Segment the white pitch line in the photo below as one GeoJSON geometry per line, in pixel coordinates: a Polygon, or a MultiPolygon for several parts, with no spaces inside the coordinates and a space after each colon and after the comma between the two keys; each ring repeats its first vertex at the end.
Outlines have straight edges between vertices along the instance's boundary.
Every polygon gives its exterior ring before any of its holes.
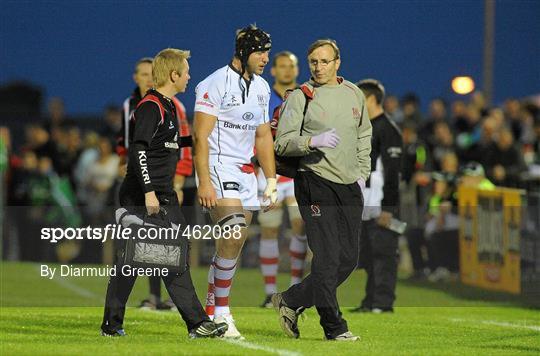
{"type": "Polygon", "coordinates": [[[497,326],[515,328],[526,329],[540,332],[540,326],[533,325],[529,325],[517,324],[506,322],[502,322],[491,320],[476,321],[472,320],[462,319],[452,318],[449,320],[456,322],[469,322],[477,324],[479,323],[489,325],[493,325],[497,326]]]}
{"type": "Polygon", "coordinates": [[[229,343],[249,349],[265,351],[268,352],[284,356],[301,356],[301,353],[291,351],[282,349],[278,349],[270,347],[260,345],[242,340],[234,339],[223,338],[222,340],[229,343]]]}
{"type": "MultiPolygon", "coordinates": [[[[89,290],[82,287],[80,287],[76,285],[64,278],[60,277],[61,278],[52,278],[53,281],[62,287],[71,291],[79,295],[80,296],[90,299],[96,299],[100,297],[89,290]]],[[[36,269],[39,270],[38,266],[36,269]]]]}
{"type": "Polygon", "coordinates": [[[53,278],[54,281],[61,286],[67,289],[72,291],[77,294],[83,297],[90,299],[95,299],[99,298],[97,295],[90,291],[84,288],[78,286],[63,278],[53,278]]]}

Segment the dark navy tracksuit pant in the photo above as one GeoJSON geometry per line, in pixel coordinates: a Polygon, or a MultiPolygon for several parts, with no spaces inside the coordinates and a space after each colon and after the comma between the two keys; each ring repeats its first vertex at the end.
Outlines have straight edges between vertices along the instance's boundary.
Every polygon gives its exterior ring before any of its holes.
{"type": "Polygon", "coordinates": [[[358,262],[362,212],[363,208],[363,198],[361,189],[357,183],[349,184],[338,184],[322,178],[311,172],[299,172],[295,179],[295,195],[299,205],[301,214],[304,220],[308,244],[313,253],[311,272],[301,283],[293,286],[283,293],[283,297],[288,306],[294,308],[315,306],[320,316],[320,323],[327,337],[333,338],[344,332],[348,331],[347,323],[342,317],[336,295],[337,287],[346,280],[356,267],[358,262]]]}

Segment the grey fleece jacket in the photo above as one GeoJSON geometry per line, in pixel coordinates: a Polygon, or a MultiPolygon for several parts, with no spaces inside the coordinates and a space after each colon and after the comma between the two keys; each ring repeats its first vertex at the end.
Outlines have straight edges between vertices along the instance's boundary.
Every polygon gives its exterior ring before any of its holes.
{"type": "Polygon", "coordinates": [[[365,97],[359,88],[351,82],[338,78],[339,84],[319,86],[312,81],[305,83],[312,91],[314,95],[308,106],[306,113],[302,132],[300,133],[305,102],[305,96],[300,89],[295,90],[288,96],[280,114],[275,143],[275,151],[278,155],[287,156],[301,156],[299,171],[311,171],[323,178],[339,184],[351,184],[361,178],[365,180],[369,177],[371,161],[370,157],[372,128],[365,103],[365,97]],[[335,127],[340,143],[334,148],[311,149],[308,145],[310,137],[327,131],[335,127]]]}

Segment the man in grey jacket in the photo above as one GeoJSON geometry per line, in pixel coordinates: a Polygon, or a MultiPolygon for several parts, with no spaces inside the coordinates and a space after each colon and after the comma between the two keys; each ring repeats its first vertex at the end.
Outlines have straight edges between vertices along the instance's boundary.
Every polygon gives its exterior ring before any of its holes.
{"type": "Polygon", "coordinates": [[[286,292],[274,294],[271,300],[279,313],[281,326],[289,337],[299,338],[297,322],[298,316],[306,308],[316,306],[327,340],[350,341],[359,339],[348,330],[346,321],[342,318],[336,295],[336,289],[351,273],[356,267],[359,254],[359,239],[363,206],[363,188],[370,173],[371,127],[363,93],[352,83],[336,75],[341,63],[339,49],[333,40],[318,40],[308,48],[308,61],[312,77],[305,85],[311,92],[310,98],[301,90],[294,90],[287,99],[281,113],[275,141],[275,150],[278,155],[301,157],[297,175],[295,179],[295,193],[306,228],[308,244],[313,252],[312,271],[301,283],[291,287],[286,292]]]}

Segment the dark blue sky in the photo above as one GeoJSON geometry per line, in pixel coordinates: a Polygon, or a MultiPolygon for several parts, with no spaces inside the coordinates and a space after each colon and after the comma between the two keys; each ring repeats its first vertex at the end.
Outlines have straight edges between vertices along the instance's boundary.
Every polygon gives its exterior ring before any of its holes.
{"type": "MultiPolygon", "coordinates": [[[[342,75],[352,81],[367,77],[374,77],[384,81],[388,92],[401,95],[409,91],[417,91],[424,103],[437,96],[451,98],[450,79],[457,75],[471,75],[479,86],[482,82],[483,1],[249,1],[245,2],[155,1],[4,1],[0,17],[0,84],[17,79],[27,80],[44,87],[47,97],[60,96],[65,99],[68,112],[98,114],[107,103],[120,103],[133,89],[131,78],[133,63],[141,57],[154,55],[161,49],[169,46],[192,50],[191,81],[187,93],[180,98],[192,112],[195,85],[211,72],[227,63],[233,53],[235,29],[254,22],[272,35],[273,53],[285,49],[295,52],[300,56],[302,81],[308,77],[305,59],[306,48],[315,39],[325,36],[336,39],[342,51],[342,75]]],[[[540,0],[530,1],[496,1],[496,19],[495,100],[500,101],[509,96],[520,97],[540,92],[540,0]]]]}

